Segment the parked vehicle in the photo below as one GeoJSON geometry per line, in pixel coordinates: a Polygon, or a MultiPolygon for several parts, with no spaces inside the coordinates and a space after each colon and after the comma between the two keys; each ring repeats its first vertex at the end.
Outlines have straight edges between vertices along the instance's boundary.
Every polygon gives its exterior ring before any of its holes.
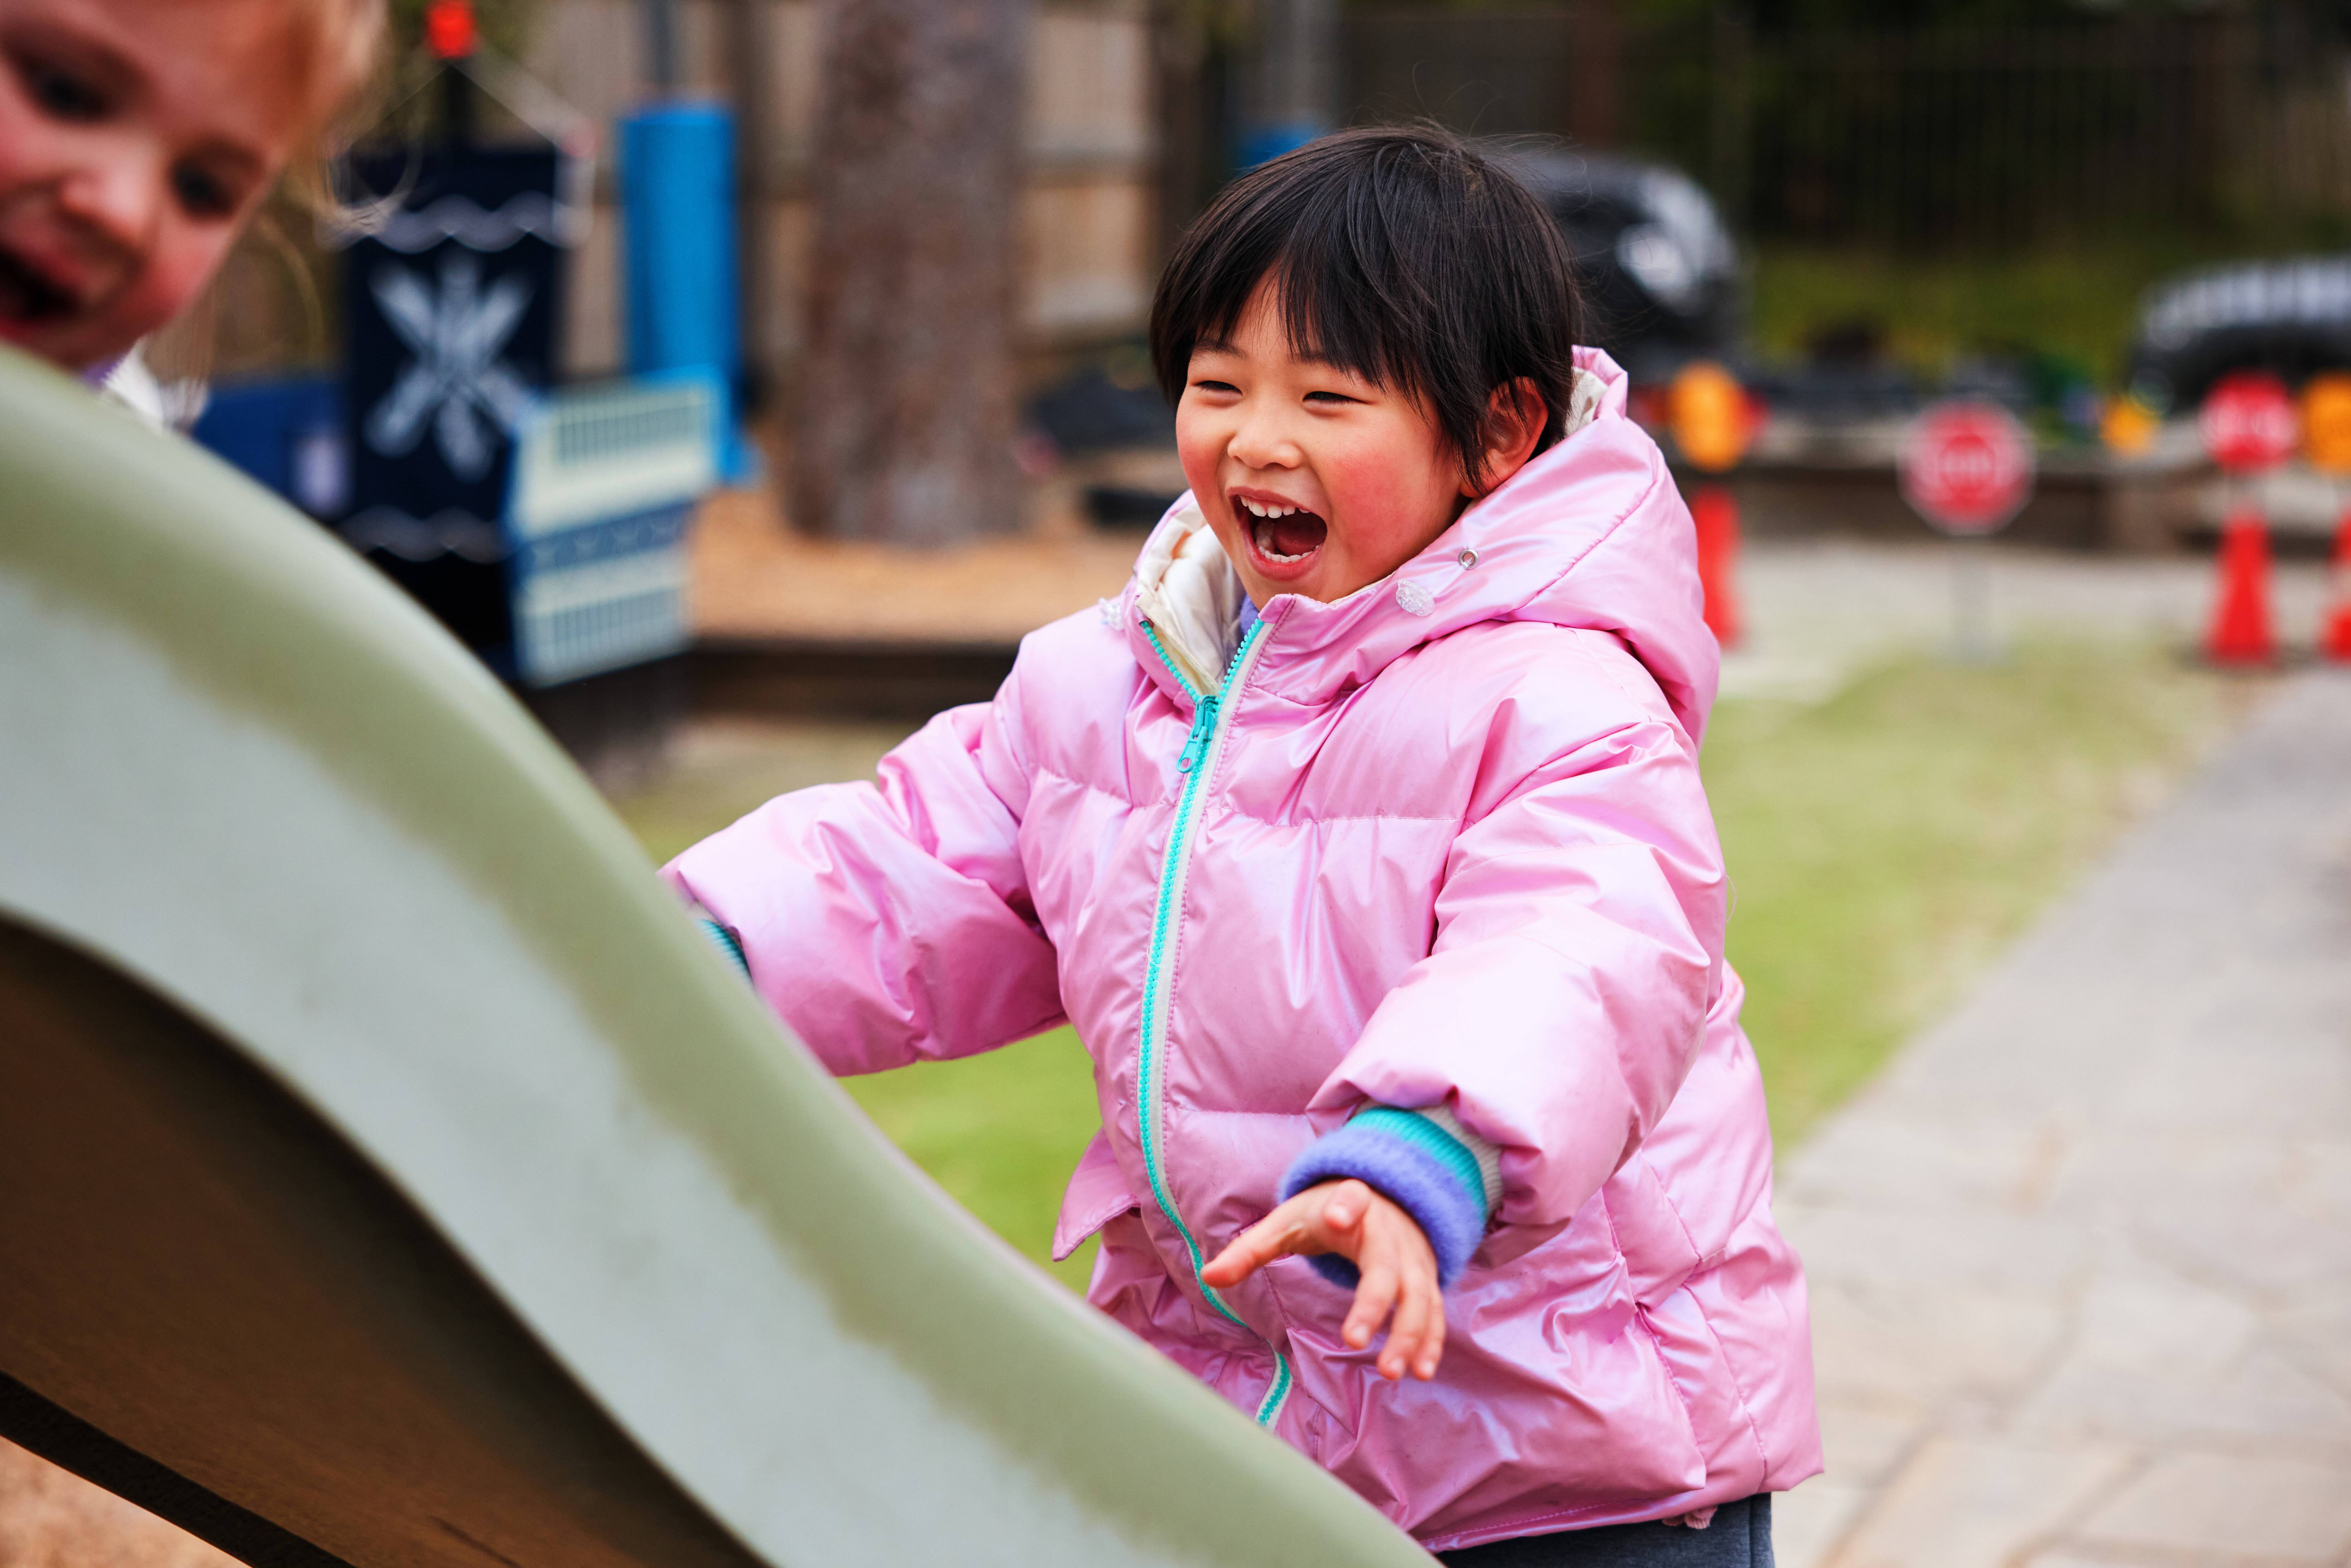
{"type": "Polygon", "coordinates": [[[2162,413],[2182,413],[2196,408],[2215,382],[2235,370],[2262,368],[2296,385],[2321,370],[2351,368],[2351,255],[2230,264],[2189,273],[2150,288],[2142,305],[2130,361],[2129,382],[2134,394],[2162,413]]]}
{"type": "Polygon", "coordinates": [[[1489,150],[1544,202],[1569,241],[1592,319],[1586,337],[1615,357],[1637,383],[1661,383],[1691,359],[1732,357],[1741,327],[1740,269],[1737,248],[1708,195],[1689,176],[1668,165],[1627,157],[1567,151],[1530,151],[1502,145],[1489,150]]]}

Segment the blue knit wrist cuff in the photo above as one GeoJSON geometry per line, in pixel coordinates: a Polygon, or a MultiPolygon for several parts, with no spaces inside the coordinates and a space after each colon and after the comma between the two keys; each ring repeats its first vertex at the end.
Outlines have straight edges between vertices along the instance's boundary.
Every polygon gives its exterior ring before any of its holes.
{"type": "MultiPolygon", "coordinates": [[[[1437,1261],[1440,1285],[1449,1285],[1466,1265],[1482,1238],[1491,1210],[1477,1155],[1443,1127],[1421,1114],[1388,1107],[1372,1107],[1306,1149],[1284,1175],[1280,1195],[1282,1201],[1320,1182],[1350,1178],[1363,1180],[1409,1213],[1429,1241],[1437,1261]]],[[[1308,1259],[1317,1271],[1338,1285],[1352,1289],[1360,1276],[1353,1261],[1335,1254],[1319,1254],[1308,1259]]]]}
{"type": "Polygon", "coordinates": [[[709,940],[724,953],[747,978],[750,976],[747,960],[738,936],[734,931],[705,915],[696,917],[696,925],[709,940]]]}

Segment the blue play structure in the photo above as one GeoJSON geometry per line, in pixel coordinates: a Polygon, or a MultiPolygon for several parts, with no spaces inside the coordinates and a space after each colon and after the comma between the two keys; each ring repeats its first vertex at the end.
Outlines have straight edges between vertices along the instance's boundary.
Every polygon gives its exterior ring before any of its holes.
{"type": "Polygon", "coordinates": [[[687,645],[685,538],[695,503],[717,484],[751,478],[756,461],[737,430],[740,367],[732,117],[719,105],[667,99],[624,117],[617,125],[627,379],[580,386],[561,374],[560,300],[590,218],[593,134],[508,66],[475,57],[448,67],[465,103],[476,87],[517,109],[536,141],[380,148],[350,164],[359,188],[402,193],[396,210],[345,248],[345,363],[319,373],[221,383],[193,434],[199,442],[326,525],[429,609],[494,672],[524,687],[550,687],[676,653],[687,645]]]}
{"type": "Polygon", "coordinates": [[[329,518],[340,516],[349,504],[350,461],[340,377],[329,371],[311,374],[227,381],[211,386],[204,412],[190,433],[200,444],[313,517],[329,518]]]}
{"type": "MultiPolygon", "coordinates": [[[[687,535],[695,504],[718,483],[723,456],[725,384],[709,371],[694,370],[558,389],[532,400],[515,434],[515,458],[503,510],[474,555],[505,609],[506,638],[475,650],[500,674],[527,687],[549,687],[682,653],[691,640],[686,604],[687,535]]],[[[218,387],[193,433],[199,441],[252,477],[322,521],[345,523],[350,472],[340,381],[322,374],[218,387]]],[[[362,516],[339,530],[358,549],[392,543],[412,559],[426,551],[390,524],[362,516]]]]}
{"type": "Polygon", "coordinates": [[[516,674],[524,685],[549,686],[682,652],[688,643],[685,534],[695,502],[716,483],[721,389],[712,378],[687,373],[655,382],[622,382],[565,391],[544,400],[520,432],[506,528],[513,550],[509,562],[516,674]]]}
{"type": "Polygon", "coordinates": [[[1328,131],[1332,128],[1311,120],[1298,120],[1277,124],[1246,127],[1238,136],[1236,150],[1236,172],[1246,172],[1302,146],[1328,131]]]}
{"type": "Polygon", "coordinates": [[[735,206],[734,124],[729,111],[717,104],[671,100],[640,110],[621,120],[619,154],[623,220],[624,319],[629,370],[637,376],[695,371],[713,376],[723,398],[719,427],[726,433],[722,456],[726,478],[737,482],[748,477],[750,453],[737,434],[732,394],[741,371],[735,206]]]}

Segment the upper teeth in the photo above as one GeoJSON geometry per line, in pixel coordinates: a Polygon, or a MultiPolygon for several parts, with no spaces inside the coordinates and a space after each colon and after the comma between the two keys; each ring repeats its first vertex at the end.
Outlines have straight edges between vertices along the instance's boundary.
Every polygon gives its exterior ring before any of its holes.
{"type": "Polygon", "coordinates": [[[1259,517],[1276,518],[1286,517],[1305,510],[1299,507],[1278,504],[1263,504],[1246,497],[1239,497],[1240,504],[1259,517]]]}

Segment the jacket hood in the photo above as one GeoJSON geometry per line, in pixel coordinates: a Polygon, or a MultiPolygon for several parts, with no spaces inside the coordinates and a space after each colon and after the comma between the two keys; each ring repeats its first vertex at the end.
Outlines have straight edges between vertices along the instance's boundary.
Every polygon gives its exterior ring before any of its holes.
{"type": "MultiPolygon", "coordinates": [[[[1481,622],[1532,621],[1616,635],[1654,676],[1693,745],[1701,740],[1719,680],[1719,648],[1704,622],[1693,524],[1656,445],[1626,413],[1627,376],[1604,352],[1577,351],[1578,381],[1569,434],[1480,501],[1394,574],[1329,604],[1286,593],[1259,607],[1267,639],[1252,667],[1250,682],[1298,702],[1325,703],[1370,680],[1393,661],[1425,643],[1481,622]]],[[[1153,644],[1146,622],[1196,687],[1213,690],[1230,654],[1240,584],[1188,492],[1154,528],[1118,609],[1139,663],[1175,696],[1186,695],[1153,644]]]]}

